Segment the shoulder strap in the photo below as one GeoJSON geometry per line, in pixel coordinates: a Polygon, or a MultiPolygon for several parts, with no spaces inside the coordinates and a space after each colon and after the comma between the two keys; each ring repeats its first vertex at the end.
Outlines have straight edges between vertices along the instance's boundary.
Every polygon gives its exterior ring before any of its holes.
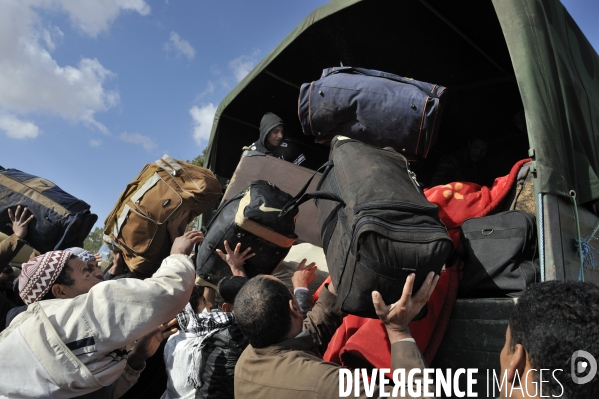
{"type": "Polygon", "coordinates": [[[343,200],[335,194],[324,191],[318,191],[323,179],[333,167],[333,161],[329,160],[318,169],[306,183],[294,198],[289,201],[282,209],[278,217],[283,217],[293,209],[298,207],[305,202],[313,198],[326,199],[338,202],[344,204],[343,200]],[[324,169],[325,170],[317,187],[317,191],[309,193],[305,193],[317,173],[324,169]]]}

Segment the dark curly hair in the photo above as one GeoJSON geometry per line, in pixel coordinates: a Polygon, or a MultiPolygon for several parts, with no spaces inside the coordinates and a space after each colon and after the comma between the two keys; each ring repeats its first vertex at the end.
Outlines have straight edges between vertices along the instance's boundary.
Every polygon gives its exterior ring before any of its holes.
{"type": "MultiPolygon", "coordinates": [[[[599,359],[599,288],[596,284],[568,281],[549,281],[531,285],[527,291],[518,301],[509,319],[510,337],[510,348],[512,352],[517,344],[521,344],[527,352],[534,369],[564,370],[555,374],[559,384],[553,377],[543,384],[543,394],[559,396],[563,387],[563,398],[599,398],[599,375],[589,383],[580,385],[573,383],[571,372],[571,359],[574,352],[583,349],[599,359]]],[[[535,374],[536,381],[540,381],[538,371],[535,374]]]]}
{"type": "Polygon", "coordinates": [[[201,287],[197,286],[194,285],[189,301],[190,304],[194,310],[195,312],[200,302],[201,297],[204,295],[205,287],[201,287]]]}
{"type": "Polygon", "coordinates": [[[293,296],[285,284],[279,280],[260,276],[248,280],[236,296],[234,305],[237,324],[252,346],[256,348],[262,348],[282,341],[291,328],[291,318],[289,304],[289,300],[293,300],[293,296]]]}

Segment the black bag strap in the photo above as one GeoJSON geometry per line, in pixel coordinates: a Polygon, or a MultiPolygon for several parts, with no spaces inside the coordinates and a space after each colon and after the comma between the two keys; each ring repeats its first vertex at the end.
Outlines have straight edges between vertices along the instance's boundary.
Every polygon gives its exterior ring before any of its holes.
{"type": "MultiPolygon", "coordinates": [[[[338,202],[344,204],[343,200],[335,194],[324,191],[317,191],[309,193],[305,193],[317,173],[324,169],[323,178],[333,166],[332,160],[330,160],[324,164],[314,173],[294,198],[292,199],[284,206],[279,214],[279,218],[284,216],[293,209],[298,207],[305,202],[313,198],[326,199],[338,202]]],[[[319,183],[319,187],[322,181],[322,179],[319,183]]]]}
{"type": "Polygon", "coordinates": [[[383,78],[395,81],[406,84],[412,85],[416,87],[428,96],[432,98],[438,98],[438,95],[434,91],[430,90],[423,85],[421,81],[412,80],[393,74],[376,70],[367,69],[358,67],[343,67],[345,68],[336,69],[331,71],[323,77],[339,73],[349,73],[356,72],[363,75],[368,76],[383,78]]]}
{"type": "Polygon", "coordinates": [[[322,247],[325,253],[327,253],[329,243],[338,221],[339,215],[339,211],[338,207],[342,205],[338,205],[329,215],[325,221],[322,226],[321,232],[322,242],[322,247]]]}
{"type": "Polygon", "coordinates": [[[325,169],[322,174],[321,178],[316,187],[316,191],[321,191],[322,184],[323,184],[326,177],[332,170],[334,165],[332,160],[330,160],[322,166],[320,167],[325,167],[325,169]]]}

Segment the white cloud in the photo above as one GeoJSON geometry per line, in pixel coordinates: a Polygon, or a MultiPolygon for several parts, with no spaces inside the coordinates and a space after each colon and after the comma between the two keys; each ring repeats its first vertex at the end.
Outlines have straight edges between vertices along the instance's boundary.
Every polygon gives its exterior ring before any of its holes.
{"type": "Polygon", "coordinates": [[[249,55],[243,55],[230,61],[229,64],[229,68],[233,73],[238,82],[242,80],[253,68],[257,62],[258,56],[260,52],[257,48],[249,55]]]}
{"type": "Polygon", "coordinates": [[[195,101],[197,102],[201,100],[205,96],[213,94],[215,90],[215,86],[213,82],[212,81],[208,81],[206,89],[197,95],[195,101]]]}
{"type": "Polygon", "coordinates": [[[93,139],[91,140],[90,141],[90,146],[93,147],[97,147],[101,145],[102,144],[102,140],[97,139],[93,139]]]}
{"type": "Polygon", "coordinates": [[[195,57],[195,50],[188,41],[183,39],[175,32],[171,32],[169,41],[163,46],[166,51],[174,51],[177,57],[183,56],[190,60],[195,57]]]}
{"type": "Polygon", "coordinates": [[[132,11],[147,16],[150,12],[150,7],[142,0],[112,0],[106,1],[48,0],[9,1],[0,0],[0,55],[0,112],[17,116],[32,113],[49,113],[76,123],[82,123],[105,133],[109,133],[108,129],[96,119],[95,115],[113,107],[120,102],[119,92],[106,88],[106,83],[116,75],[105,68],[97,59],[83,58],[75,65],[59,65],[51,54],[63,39],[64,33],[56,26],[50,24],[42,18],[41,12],[45,11],[66,13],[72,24],[82,32],[93,37],[108,29],[109,25],[122,11],[132,11]]]}
{"type": "Polygon", "coordinates": [[[148,151],[150,151],[158,146],[153,142],[151,138],[142,135],[138,133],[131,133],[123,132],[118,138],[123,141],[141,146],[148,151]]]}
{"type": "Polygon", "coordinates": [[[201,107],[194,106],[188,111],[192,117],[194,126],[193,136],[197,144],[201,146],[203,141],[204,142],[209,140],[213,122],[217,107],[211,103],[210,103],[201,107]]]}
{"type": "Polygon", "coordinates": [[[72,24],[87,35],[95,37],[100,33],[107,30],[112,22],[118,17],[121,12],[136,12],[143,16],[149,15],[151,11],[150,6],[143,0],[41,0],[30,0],[28,3],[35,7],[61,10],[67,13],[72,24]]]}
{"type": "Polygon", "coordinates": [[[39,128],[34,123],[27,121],[23,121],[11,115],[0,115],[0,129],[4,130],[6,134],[9,138],[20,139],[36,138],[39,134],[39,128]]]}

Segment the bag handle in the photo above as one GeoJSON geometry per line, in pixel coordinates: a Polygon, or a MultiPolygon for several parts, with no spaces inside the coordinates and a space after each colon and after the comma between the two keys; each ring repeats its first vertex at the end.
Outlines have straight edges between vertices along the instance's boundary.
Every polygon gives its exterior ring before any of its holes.
{"type": "MultiPolygon", "coordinates": [[[[339,69],[335,69],[331,71],[325,75],[323,77],[339,73],[349,73],[356,72],[363,75],[368,76],[383,78],[395,81],[406,84],[412,85],[416,87],[429,97],[439,99],[438,95],[433,91],[430,91],[426,88],[418,84],[420,82],[412,80],[402,77],[398,75],[392,74],[385,72],[357,67],[344,67],[339,69]]],[[[440,86],[434,86],[433,89],[435,88],[440,86]]]]}
{"type": "MultiPolygon", "coordinates": [[[[305,202],[313,198],[326,199],[339,202],[345,205],[342,199],[335,194],[324,191],[317,191],[305,194],[313,179],[317,173],[324,169],[323,178],[332,169],[334,161],[330,160],[318,168],[294,198],[291,199],[281,210],[278,216],[282,217],[305,202]]],[[[317,190],[321,186],[322,180],[318,184],[317,190]]]]}

